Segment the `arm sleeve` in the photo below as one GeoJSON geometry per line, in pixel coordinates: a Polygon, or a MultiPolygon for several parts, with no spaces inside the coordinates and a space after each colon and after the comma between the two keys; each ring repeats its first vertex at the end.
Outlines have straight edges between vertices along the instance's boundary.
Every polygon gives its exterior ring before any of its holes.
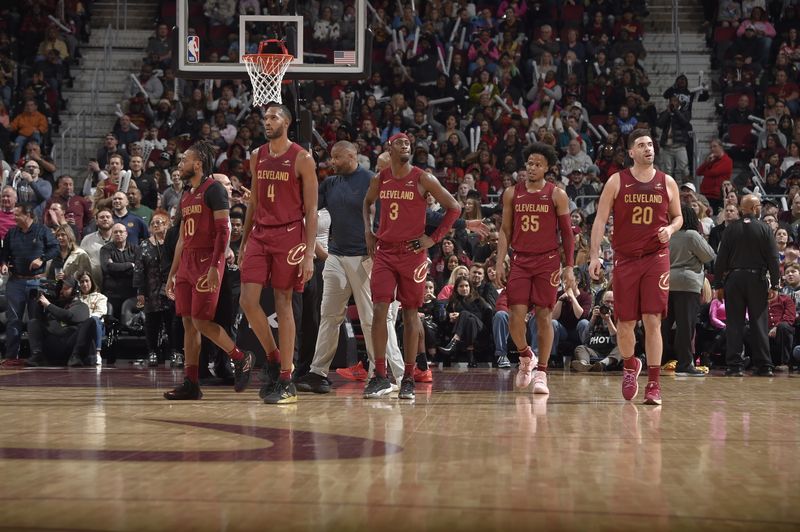
{"type": "Polygon", "coordinates": [[[563,214],[558,216],[559,227],[560,231],[563,249],[564,249],[566,266],[570,267],[574,266],[575,250],[575,243],[574,236],[572,232],[571,219],[569,214],[563,214]]]}
{"type": "Polygon", "coordinates": [[[225,210],[229,209],[229,204],[227,192],[223,185],[216,181],[209,186],[204,195],[204,200],[207,206],[213,211],[225,210]]]}
{"type": "Polygon", "coordinates": [[[442,220],[436,230],[431,236],[432,240],[435,242],[439,242],[445,235],[448,232],[455,221],[459,216],[461,214],[460,209],[448,209],[442,220]]]}

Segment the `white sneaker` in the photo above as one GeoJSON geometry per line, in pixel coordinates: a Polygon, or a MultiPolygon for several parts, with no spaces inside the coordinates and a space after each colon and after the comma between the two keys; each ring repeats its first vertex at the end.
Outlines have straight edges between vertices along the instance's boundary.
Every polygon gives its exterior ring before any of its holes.
{"type": "Polygon", "coordinates": [[[102,358],[100,353],[98,351],[95,356],[95,365],[98,366],[102,366],[102,358]]]}
{"type": "Polygon", "coordinates": [[[542,371],[534,371],[533,382],[533,394],[549,394],[549,389],[547,383],[547,373],[542,371]]]}
{"type": "Polygon", "coordinates": [[[530,385],[532,378],[532,370],[535,364],[536,364],[535,357],[519,357],[519,368],[515,378],[515,386],[518,388],[525,388],[530,385]]]}

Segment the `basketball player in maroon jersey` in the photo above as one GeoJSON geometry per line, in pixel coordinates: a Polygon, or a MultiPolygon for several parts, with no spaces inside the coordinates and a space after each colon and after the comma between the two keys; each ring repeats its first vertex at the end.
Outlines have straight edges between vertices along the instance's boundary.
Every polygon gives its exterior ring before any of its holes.
{"type": "Polygon", "coordinates": [[[571,224],[568,196],[563,190],[545,181],[545,172],[559,161],[554,149],[544,144],[534,143],[526,149],[526,177],[503,193],[503,219],[497,247],[496,274],[501,287],[506,285],[505,261],[509,245],[514,250],[506,288],[510,318],[510,333],[519,351],[520,361],[515,383],[518,388],[525,388],[533,381],[533,393],[548,394],[547,365],[554,338],[552,324],[552,310],[556,302],[558,288],[562,278],[561,247],[563,246],[565,265],[563,269],[564,289],[577,291],[573,270],[574,260],[574,237],[571,224]],[[525,318],[531,305],[535,306],[539,352],[538,365],[535,354],[527,343],[525,318]]]}
{"type": "Polygon", "coordinates": [[[415,396],[413,375],[416,362],[418,339],[421,326],[417,310],[423,304],[424,286],[428,269],[428,259],[426,250],[444,237],[461,212],[458,202],[433,176],[410,164],[411,152],[410,140],[404,133],[398,133],[389,138],[390,165],[372,178],[364,202],[363,212],[367,250],[373,261],[370,283],[373,305],[372,339],[376,370],[364,390],[364,398],[376,398],[392,392],[386,372],[386,350],[388,338],[387,317],[390,303],[397,299],[402,306],[404,330],[404,355],[405,369],[398,398],[414,400],[415,396]],[[425,195],[429,191],[448,212],[431,237],[425,235],[426,205],[425,195]],[[371,216],[373,205],[380,199],[380,219],[377,236],[372,232],[371,216]]]}
{"type": "Polygon", "coordinates": [[[624,361],[622,393],[626,400],[633,400],[638,392],[638,377],[641,371],[641,362],[634,355],[635,340],[634,329],[636,322],[641,319],[645,330],[645,348],[648,367],[648,381],[645,391],[645,404],[660,405],[662,401],[659,382],[662,351],[661,322],[667,311],[670,268],[669,239],[683,224],[680,205],[679,188],[674,179],[654,167],[654,143],[648,130],[632,131],[628,139],[628,152],[634,163],[632,167],[616,173],[609,178],[601,194],[591,236],[590,263],[590,275],[597,280],[601,272],[600,248],[609,216],[613,212],[614,233],[612,243],[614,255],[613,283],[615,298],[615,313],[618,319],[617,330],[618,345],[624,361]]]}
{"type": "Polygon", "coordinates": [[[260,390],[260,395],[266,404],[287,404],[297,402],[296,390],[291,378],[296,332],[292,304],[292,294],[294,290],[300,291],[313,274],[313,261],[317,227],[317,198],[318,184],[313,157],[299,145],[289,140],[288,131],[293,116],[285,105],[271,103],[266,106],[264,119],[265,131],[269,142],[254,150],[250,158],[252,181],[251,201],[246,212],[240,253],[241,307],[267,355],[269,382],[260,390]],[[265,313],[260,304],[261,290],[268,285],[272,285],[279,328],[279,351],[265,313]]]}
{"type": "Polygon", "coordinates": [[[215,156],[213,145],[206,141],[199,141],[186,151],[178,166],[182,179],[190,188],[183,193],[180,202],[181,222],[178,241],[166,288],[167,295],[176,301],[176,312],[182,319],[184,327],[185,377],[184,383],[173,390],[165,393],[164,398],[172,400],[186,400],[201,399],[202,393],[198,384],[199,360],[202,334],[226,352],[234,362],[234,388],[238,393],[246,389],[254,362],[252,353],[239,350],[225,330],[213,321],[220,293],[220,287],[230,235],[228,194],[224,187],[212,177],[213,163],[215,156]]]}

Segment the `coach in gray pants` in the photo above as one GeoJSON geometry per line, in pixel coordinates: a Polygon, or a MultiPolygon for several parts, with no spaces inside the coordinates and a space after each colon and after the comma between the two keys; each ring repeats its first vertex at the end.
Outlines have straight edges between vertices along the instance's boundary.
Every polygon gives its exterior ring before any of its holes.
{"type": "MultiPolygon", "coordinates": [[[[331,160],[337,174],[326,178],[319,186],[319,208],[328,208],[331,220],[327,259],[322,273],[323,288],[318,336],[310,372],[296,380],[296,386],[299,391],[326,393],[330,392],[330,384],[326,378],[338,344],[340,326],[344,320],[350,295],[354,298],[365,340],[369,358],[373,363],[373,349],[371,335],[373,311],[369,280],[370,268],[364,235],[365,231],[361,214],[364,199],[373,173],[357,165],[357,149],[351,142],[339,141],[332,147],[331,160]]],[[[404,371],[404,364],[392,323],[389,328],[389,338],[387,356],[393,375],[401,377],[404,371]]]]}

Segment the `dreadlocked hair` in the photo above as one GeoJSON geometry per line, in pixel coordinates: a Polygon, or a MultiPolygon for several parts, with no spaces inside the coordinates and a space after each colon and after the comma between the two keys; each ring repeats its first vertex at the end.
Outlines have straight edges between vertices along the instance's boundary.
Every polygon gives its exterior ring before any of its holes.
{"type": "Polygon", "coordinates": [[[202,163],[203,171],[203,176],[209,176],[213,173],[213,169],[215,158],[214,144],[206,140],[200,140],[192,145],[189,149],[190,150],[194,151],[202,163]]]}

